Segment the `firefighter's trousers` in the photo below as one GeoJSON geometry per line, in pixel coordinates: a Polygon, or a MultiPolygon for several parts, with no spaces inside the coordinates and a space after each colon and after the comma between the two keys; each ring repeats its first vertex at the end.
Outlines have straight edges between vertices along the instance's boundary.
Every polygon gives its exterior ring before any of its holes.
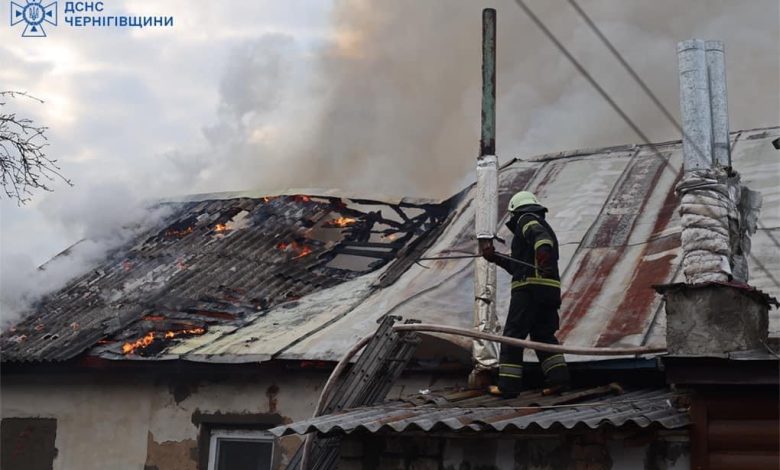
{"type": "MultiPolygon", "coordinates": [[[[530,285],[513,289],[509,310],[503,333],[504,336],[520,339],[525,339],[529,334],[532,341],[554,344],[559,344],[554,334],[559,328],[558,308],[560,307],[560,290],[554,287],[530,285]]],[[[504,395],[512,395],[522,391],[523,361],[523,348],[510,346],[501,344],[498,387],[504,395]]],[[[547,386],[569,384],[569,373],[563,354],[536,351],[547,386]]]]}

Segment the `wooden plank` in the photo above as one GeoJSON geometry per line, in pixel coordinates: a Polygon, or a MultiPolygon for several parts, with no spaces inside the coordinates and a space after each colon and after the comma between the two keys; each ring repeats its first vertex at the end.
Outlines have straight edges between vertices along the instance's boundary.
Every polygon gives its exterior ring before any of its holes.
{"type": "Polygon", "coordinates": [[[709,459],[708,456],[708,445],[707,434],[708,420],[706,403],[702,397],[694,397],[692,402],[690,411],[691,421],[690,433],[691,453],[691,470],[704,470],[708,468],[709,459]]]}
{"type": "Polygon", "coordinates": [[[775,452],[767,452],[743,453],[730,452],[726,453],[710,453],[708,470],[777,470],[780,466],[780,456],[775,452]]]}
{"type": "Polygon", "coordinates": [[[710,420],[708,428],[708,446],[711,452],[732,450],[741,451],[769,451],[780,452],[780,428],[777,420],[765,419],[761,420],[753,419],[740,419],[738,420],[710,420]]]}

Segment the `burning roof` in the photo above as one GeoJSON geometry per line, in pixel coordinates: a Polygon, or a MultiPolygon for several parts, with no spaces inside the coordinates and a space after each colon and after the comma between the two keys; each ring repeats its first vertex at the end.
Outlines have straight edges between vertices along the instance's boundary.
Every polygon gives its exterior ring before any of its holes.
{"type": "MultiPolygon", "coordinates": [[[[64,360],[84,352],[110,359],[180,359],[197,361],[242,362],[282,359],[337,360],[358,339],[374,331],[377,319],[388,313],[458,327],[471,327],[473,302],[473,265],[469,259],[416,262],[418,258],[475,252],[472,187],[444,203],[385,202],[310,196],[249,197],[239,196],[174,204],[174,215],[163,225],[116,252],[98,268],[43,300],[25,321],[0,337],[4,360],[64,360]]],[[[500,169],[500,206],[504,207],[515,190],[533,190],[549,209],[548,218],[561,243],[561,268],[564,292],[560,338],[572,346],[614,346],[663,345],[666,318],[659,298],[650,286],[679,281],[679,227],[674,187],[681,172],[681,147],[678,141],[658,145],[662,158],[645,146],[628,146],[546,155],[529,161],[513,160],[500,169]]],[[[780,135],[780,127],[732,133],[734,164],[747,185],[764,193],[764,203],[753,243],[750,284],[780,298],[780,251],[778,247],[780,220],[780,160],[771,142],[780,135]]],[[[504,316],[509,304],[509,279],[499,270],[498,313],[504,316]]],[[[780,333],[778,309],[770,312],[770,336],[780,333]]],[[[498,236],[508,241],[510,234],[503,228],[498,236]]],[[[595,360],[601,358],[573,357],[569,360],[595,360]]]]}
{"type": "Polygon", "coordinates": [[[3,360],[65,360],[95,345],[102,355],[129,358],[155,357],[185,339],[212,338],[217,332],[240,328],[274,307],[335,286],[395,262],[401,249],[424,241],[427,235],[442,223],[448,212],[448,204],[386,203],[300,195],[272,197],[219,199],[171,204],[174,213],[164,223],[119,250],[92,271],[70,283],[67,287],[43,299],[29,317],[2,336],[3,360]],[[65,328],[70,323],[80,327],[65,328]]]}

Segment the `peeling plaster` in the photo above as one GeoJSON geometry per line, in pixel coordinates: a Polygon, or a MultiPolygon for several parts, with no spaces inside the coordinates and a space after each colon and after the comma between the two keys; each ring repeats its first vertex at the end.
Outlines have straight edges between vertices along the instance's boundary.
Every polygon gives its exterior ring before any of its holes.
{"type": "Polygon", "coordinates": [[[153,432],[149,431],[147,442],[147,456],[144,470],[198,470],[197,453],[197,441],[193,439],[186,439],[182,441],[172,441],[156,442],[153,432]]]}

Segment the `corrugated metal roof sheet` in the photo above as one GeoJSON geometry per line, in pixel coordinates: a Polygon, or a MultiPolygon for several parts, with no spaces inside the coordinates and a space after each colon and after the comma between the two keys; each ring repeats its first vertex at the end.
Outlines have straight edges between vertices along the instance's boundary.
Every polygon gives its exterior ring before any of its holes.
{"type": "MultiPolygon", "coordinates": [[[[563,274],[563,299],[560,336],[566,344],[576,346],[663,346],[665,342],[665,311],[651,285],[681,281],[679,266],[680,228],[674,186],[681,173],[682,155],[679,141],[657,146],[668,161],[662,161],[647,147],[620,147],[583,152],[547,155],[531,161],[513,161],[503,166],[500,176],[501,205],[505,203],[514,191],[522,189],[534,190],[549,209],[548,218],[561,243],[560,268],[563,274]]],[[[471,326],[473,315],[473,266],[469,259],[423,262],[429,269],[413,265],[396,283],[369,296],[332,325],[286,349],[278,357],[289,359],[318,358],[336,360],[359,338],[371,331],[380,315],[391,313],[418,320],[467,328],[471,326]]],[[[780,128],[733,133],[733,156],[735,168],[742,172],[745,184],[765,195],[758,234],[754,235],[751,284],[777,298],[780,293],[780,248],[780,159],[770,140],[780,135],[780,128]]],[[[456,209],[451,222],[428,251],[426,257],[474,252],[473,222],[474,212],[470,190],[456,209]]],[[[501,319],[505,318],[510,297],[508,274],[499,269],[497,309],[501,319]]],[[[770,311],[770,336],[780,335],[780,310],[770,311]]],[[[604,360],[600,357],[566,355],[568,361],[604,360]]],[[[504,227],[498,235],[511,243],[511,236],[504,227]]],[[[468,348],[468,339],[446,338],[468,348]]],[[[527,349],[525,360],[536,361],[535,355],[527,349]]]]}
{"type": "Polygon", "coordinates": [[[277,436],[315,432],[323,434],[346,434],[358,431],[365,431],[370,433],[416,431],[432,432],[445,431],[509,432],[524,430],[546,430],[556,427],[568,429],[583,425],[593,429],[607,426],[620,427],[630,423],[643,428],[654,425],[668,429],[682,428],[690,424],[687,407],[680,395],[665,389],[653,389],[637,390],[617,395],[610,393],[608,386],[594,389],[575,391],[554,397],[541,397],[539,391],[526,392],[514,399],[506,400],[470,391],[412,397],[411,400],[391,402],[375,406],[358,408],[278,427],[271,430],[277,436]]]}
{"type": "MultiPolygon", "coordinates": [[[[169,237],[164,230],[137,242],[128,250],[121,250],[94,272],[50,297],[17,331],[0,336],[3,360],[47,360],[71,357],[107,337],[115,342],[94,347],[90,353],[117,359],[174,359],[220,362],[245,362],[280,359],[337,360],[359,339],[372,333],[380,316],[394,314],[427,322],[470,328],[473,315],[473,264],[471,260],[441,260],[412,264],[412,259],[474,252],[472,186],[456,197],[455,206],[417,205],[401,200],[408,221],[394,213],[399,206],[361,201],[360,218],[380,209],[386,219],[394,214],[398,223],[427,220],[391,254],[371,242],[388,243],[377,234],[367,243],[340,244],[349,234],[311,241],[310,227],[338,216],[350,216],[335,198],[305,201],[302,197],[286,196],[267,202],[260,198],[238,197],[180,203],[169,237]],[[122,355],[118,348],[123,342],[141,338],[148,329],[165,329],[205,325],[205,335],[182,334],[146,349],[142,355],[122,355]],[[318,262],[337,253],[348,262],[354,252],[372,257],[378,263],[361,273],[324,266],[318,262]],[[253,223],[242,232],[215,234],[214,226],[236,210],[247,210],[253,223]],[[297,259],[294,245],[284,253],[276,248],[280,242],[307,243],[316,253],[297,259]],[[195,220],[193,232],[176,236],[177,227],[185,229],[195,220]],[[438,218],[426,215],[421,207],[440,209],[438,218]],[[414,242],[421,232],[428,234],[425,247],[414,242]]],[[[674,187],[681,173],[682,159],[680,142],[659,144],[660,157],[644,145],[544,155],[529,161],[513,160],[503,166],[500,173],[500,203],[503,207],[515,190],[533,190],[550,210],[548,217],[560,240],[563,293],[560,339],[572,346],[611,346],[664,345],[665,316],[660,299],[650,285],[681,281],[679,262],[680,231],[674,187]]],[[[770,142],[780,135],[780,127],[733,133],[733,162],[744,183],[764,196],[758,231],[752,238],[751,285],[780,298],[780,158],[770,142]]],[[[507,313],[509,298],[509,276],[499,269],[498,312],[502,319],[507,313]]],[[[770,336],[780,336],[780,310],[770,311],[770,336]]],[[[600,360],[604,357],[566,356],[569,361],[600,360]]],[[[468,339],[445,337],[450,342],[468,348],[468,339]]],[[[510,243],[511,236],[503,225],[498,235],[510,243]]],[[[525,360],[537,360],[530,350],[525,360]]]]}
{"type": "MultiPolygon", "coordinates": [[[[399,250],[415,245],[442,222],[448,211],[445,204],[389,204],[295,195],[269,198],[239,198],[188,202],[171,205],[171,216],[107,258],[101,265],[41,301],[33,314],[0,337],[4,360],[66,360],[101,342],[93,352],[107,357],[176,358],[183,352],[214,343],[219,338],[257,320],[278,304],[287,310],[315,299],[314,294],[372,273],[393,261],[399,250]],[[137,346],[128,357],[128,345],[137,346]]],[[[291,325],[294,331],[299,317],[291,321],[271,319],[275,331],[291,325]]],[[[273,336],[254,333],[248,340],[274,345],[273,336]]],[[[300,327],[293,337],[281,336],[277,351],[301,335],[300,327]]]]}

